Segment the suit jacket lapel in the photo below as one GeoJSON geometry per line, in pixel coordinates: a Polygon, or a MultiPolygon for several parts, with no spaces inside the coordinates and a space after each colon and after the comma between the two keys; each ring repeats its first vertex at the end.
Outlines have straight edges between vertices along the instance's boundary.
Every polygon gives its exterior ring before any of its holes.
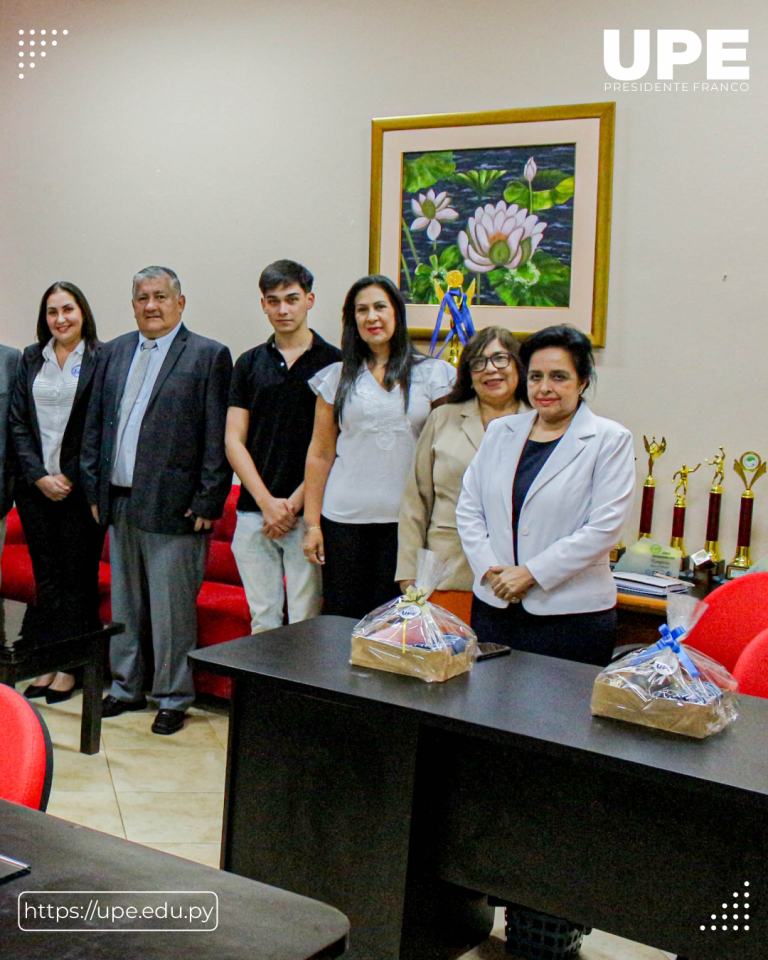
{"type": "Polygon", "coordinates": [[[506,527],[511,530],[512,522],[512,494],[517,465],[533,424],[536,414],[532,412],[524,415],[513,415],[502,419],[505,428],[511,432],[513,436],[510,441],[502,446],[499,465],[502,478],[502,502],[505,513],[506,527]]]}
{"type": "Polygon", "coordinates": [[[96,364],[97,352],[89,350],[86,345],[81,362],[81,369],[73,403],[73,409],[77,405],[81,398],[93,375],[96,364]]]}
{"type": "Polygon", "coordinates": [[[463,408],[460,412],[461,422],[461,428],[476,451],[482,442],[484,434],[484,430],[481,417],[478,403],[476,399],[472,399],[463,404],[463,408]]]}
{"type": "Polygon", "coordinates": [[[34,361],[27,366],[27,392],[30,422],[37,443],[40,450],[42,450],[42,445],[33,393],[33,386],[35,378],[42,368],[44,362],[41,348],[38,354],[34,361]]]}
{"type": "Polygon", "coordinates": [[[585,439],[595,434],[594,416],[585,404],[581,403],[580,407],[562,438],[534,480],[530,487],[525,500],[526,505],[544,485],[552,479],[579,455],[586,446],[585,439]]]}
{"type": "Polygon", "coordinates": [[[177,333],[172,342],[155,381],[147,406],[147,411],[151,407],[162,385],[184,349],[188,335],[188,331],[182,323],[178,333],[177,333]]]}
{"type": "Polygon", "coordinates": [[[123,345],[120,353],[116,360],[116,371],[115,382],[116,386],[115,395],[114,418],[116,426],[119,418],[120,406],[125,388],[128,375],[135,352],[139,337],[138,330],[135,335],[127,338],[123,345]]]}

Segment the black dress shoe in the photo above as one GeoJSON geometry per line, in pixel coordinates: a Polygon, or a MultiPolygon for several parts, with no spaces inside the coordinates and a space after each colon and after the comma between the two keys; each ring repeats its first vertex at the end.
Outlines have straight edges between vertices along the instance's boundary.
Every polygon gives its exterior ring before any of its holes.
{"type": "Polygon", "coordinates": [[[146,697],[142,697],[136,701],[126,701],[120,700],[108,694],[102,701],[102,718],[108,718],[118,716],[123,713],[129,711],[137,711],[146,709],[147,705],[146,697]]]}
{"type": "Polygon", "coordinates": [[[164,735],[169,735],[174,733],[183,728],[185,717],[185,711],[173,709],[160,709],[151,728],[153,733],[164,735]]]}
{"type": "Polygon", "coordinates": [[[49,687],[45,695],[47,705],[49,705],[67,701],[72,697],[74,690],[74,686],[66,691],[51,690],[49,687]]]}
{"type": "Polygon", "coordinates": [[[24,690],[23,696],[28,699],[32,699],[44,696],[46,696],[49,689],[49,685],[37,685],[31,684],[24,690]]]}

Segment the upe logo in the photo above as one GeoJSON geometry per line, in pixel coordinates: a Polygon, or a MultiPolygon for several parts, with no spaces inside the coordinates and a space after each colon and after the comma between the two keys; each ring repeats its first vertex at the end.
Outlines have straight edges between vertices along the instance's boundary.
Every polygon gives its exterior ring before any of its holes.
{"type": "MultiPolygon", "coordinates": [[[[724,44],[747,44],[749,37],[749,30],[706,30],[706,48],[707,80],[743,81],[749,79],[749,67],[725,65],[729,62],[746,61],[746,49],[724,44]]],[[[674,80],[674,67],[693,64],[700,57],[703,47],[701,38],[693,31],[680,29],[660,30],[656,31],[656,48],[657,80],[674,80]]],[[[632,81],[645,77],[650,67],[651,49],[651,30],[634,29],[633,58],[631,66],[623,66],[620,57],[620,30],[604,30],[604,64],[606,72],[615,80],[632,81]]]]}

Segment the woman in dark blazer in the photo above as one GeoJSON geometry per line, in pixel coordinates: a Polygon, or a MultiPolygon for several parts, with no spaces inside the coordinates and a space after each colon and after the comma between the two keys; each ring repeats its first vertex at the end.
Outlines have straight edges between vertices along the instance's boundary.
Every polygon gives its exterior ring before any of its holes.
{"type": "MultiPolygon", "coordinates": [[[[33,565],[37,598],[36,605],[27,607],[21,635],[30,644],[39,645],[99,628],[98,572],[105,531],[94,520],[80,484],[80,448],[99,345],[94,318],[84,294],[70,282],[56,282],[42,296],[37,325],[37,342],[25,349],[11,397],[9,420],[18,466],[16,502],[33,565]]],[[[24,694],[29,697],[45,695],[49,703],[70,698],[75,678],[66,673],[37,678],[24,694]]]]}

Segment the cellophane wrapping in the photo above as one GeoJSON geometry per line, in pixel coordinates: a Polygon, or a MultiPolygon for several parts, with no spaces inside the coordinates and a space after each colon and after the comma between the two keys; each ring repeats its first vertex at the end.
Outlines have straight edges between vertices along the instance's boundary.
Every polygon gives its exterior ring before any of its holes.
{"type": "Polygon", "coordinates": [[[473,669],[477,654],[477,638],[471,628],[453,614],[427,599],[445,574],[446,565],[430,550],[419,550],[416,583],[402,596],[372,611],[355,626],[352,633],[350,664],[417,677],[428,682],[442,681],[473,669]]]}
{"type": "MultiPolygon", "coordinates": [[[[737,681],[723,666],[699,651],[680,642],[686,636],[674,637],[669,633],[667,638],[645,649],[631,652],[608,666],[596,677],[590,706],[593,714],[627,721],[697,738],[705,738],[720,731],[738,717],[736,697],[737,681]]],[[[694,600],[683,610],[676,605],[668,620],[689,628],[701,612],[702,605],[693,613],[694,600]]]]}

